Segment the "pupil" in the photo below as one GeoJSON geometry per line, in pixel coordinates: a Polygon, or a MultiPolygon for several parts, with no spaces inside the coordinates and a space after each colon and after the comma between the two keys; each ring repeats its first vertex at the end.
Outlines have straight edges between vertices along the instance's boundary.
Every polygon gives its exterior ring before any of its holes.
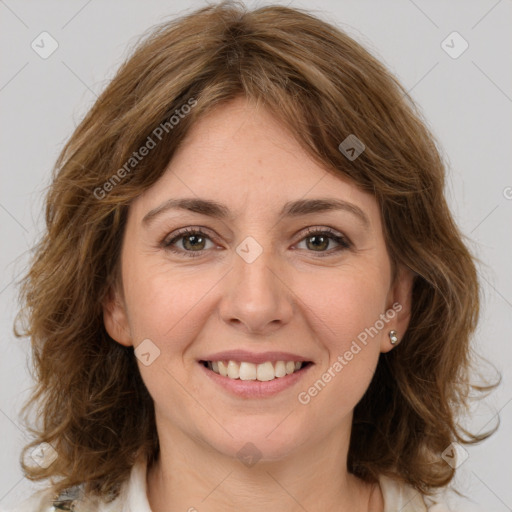
{"type": "Polygon", "coordinates": [[[196,243],[197,243],[202,240],[202,237],[195,235],[190,235],[184,240],[188,241],[192,240],[192,247],[197,247],[196,243]]]}
{"type": "Polygon", "coordinates": [[[316,235],[311,237],[310,236],[310,240],[320,239],[321,240],[320,245],[316,243],[313,243],[313,246],[319,248],[317,247],[321,247],[321,245],[325,245],[326,239],[326,237],[320,235],[316,235]]]}

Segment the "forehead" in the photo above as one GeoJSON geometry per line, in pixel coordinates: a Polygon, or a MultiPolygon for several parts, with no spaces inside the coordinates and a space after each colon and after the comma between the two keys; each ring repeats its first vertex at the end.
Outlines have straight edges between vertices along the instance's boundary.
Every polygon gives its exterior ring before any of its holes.
{"type": "Polygon", "coordinates": [[[133,203],[137,216],[144,216],[150,209],[171,198],[194,197],[210,199],[227,206],[233,216],[253,215],[256,210],[260,215],[281,213],[284,204],[298,199],[325,198],[336,198],[355,204],[365,211],[372,224],[380,214],[375,198],[370,194],[363,191],[341,173],[337,174],[324,168],[304,150],[283,124],[278,121],[267,108],[249,103],[245,98],[238,98],[216,108],[200,119],[193,125],[160,179],[133,203]]]}

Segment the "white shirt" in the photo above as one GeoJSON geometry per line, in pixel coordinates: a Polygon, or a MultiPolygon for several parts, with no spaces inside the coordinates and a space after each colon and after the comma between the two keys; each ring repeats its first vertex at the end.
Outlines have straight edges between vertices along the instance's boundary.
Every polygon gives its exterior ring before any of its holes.
{"type": "MultiPolygon", "coordinates": [[[[129,477],[124,483],[117,498],[109,503],[90,498],[77,501],[72,510],[76,512],[152,512],[147,498],[146,487],[146,460],[141,460],[133,466],[129,477]]],[[[394,479],[382,475],[379,480],[384,500],[384,512],[451,512],[449,508],[442,504],[435,504],[432,499],[423,497],[411,487],[394,479]]],[[[10,512],[60,512],[52,504],[55,495],[50,488],[36,493],[10,512]]]]}

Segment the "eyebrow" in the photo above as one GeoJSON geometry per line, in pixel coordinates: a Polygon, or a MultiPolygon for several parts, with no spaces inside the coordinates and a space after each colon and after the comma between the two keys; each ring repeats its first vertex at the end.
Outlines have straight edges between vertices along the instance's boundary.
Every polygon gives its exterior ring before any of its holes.
{"type": "MultiPolygon", "coordinates": [[[[280,216],[287,217],[296,217],[309,214],[337,210],[345,211],[352,214],[359,219],[367,229],[370,225],[369,219],[362,209],[354,204],[340,199],[330,198],[317,198],[315,199],[302,199],[285,203],[280,213],[280,216]]],[[[181,198],[177,199],[169,199],[146,214],[141,222],[146,225],[150,224],[156,217],[165,212],[173,209],[184,210],[220,219],[233,219],[234,216],[226,206],[213,200],[197,198],[181,198]]]]}

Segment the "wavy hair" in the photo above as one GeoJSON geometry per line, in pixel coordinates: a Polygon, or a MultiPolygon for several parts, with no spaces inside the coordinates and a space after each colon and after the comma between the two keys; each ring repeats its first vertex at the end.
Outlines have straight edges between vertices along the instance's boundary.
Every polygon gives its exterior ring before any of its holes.
{"type": "Polygon", "coordinates": [[[451,215],[444,195],[445,167],[437,144],[419,110],[397,79],[367,50],[341,30],[303,10],[270,5],[251,11],[238,2],[221,2],[158,25],[142,38],[71,136],[57,159],[45,203],[46,228],[38,243],[20,289],[21,306],[15,325],[15,335],[30,337],[35,386],[22,412],[33,439],[24,449],[20,460],[26,476],[34,481],[49,478],[57,491],[84,482],[88,491],[103,496],[117,490],[140,454],[154,461],[159,451],[152,400],[139,374],[132,348],[124,347],[110,338],[103,325],[102,304],[118,275],[120,250],[127,212],[131,201],[159,179],[190,127],[206,113],[241,95],[270,109],[314,159],[336,176],[348,178],[363,190],[372,193],[380,205],[385,239],[394,272],[402,264],[415,272],[410,324],[399,346],[380,357],[376,372],[367,392],[355,408],[348,457],[348,470],[368,482],[376,481],[380,474],[396,475],[426,495],[451,481],[455,470],[439,456],[452,442],[475,443],[493,433],[472,434],[460,426],[459,419],[467,408],[471,391],[486,392],[494,385],[476,386],[470,381],[474,353],[470,341],[478,321],[480,291],[475,261],[451,215]],[[48,468],[27,464],[26,454],[40,443],[49,443],[59,455],[48,468]],[[341,152],[338,145],[352,133],[367,146],[358,158],[350,162],[341,152]],[[150,138],[157,144],[135,164],[131,158],[150,138]],[[192,98],[195,103],[176,125],[170,121],[192,98]],[[35,408],[38,415],[31,425],[27,413],[35,408]]]}

